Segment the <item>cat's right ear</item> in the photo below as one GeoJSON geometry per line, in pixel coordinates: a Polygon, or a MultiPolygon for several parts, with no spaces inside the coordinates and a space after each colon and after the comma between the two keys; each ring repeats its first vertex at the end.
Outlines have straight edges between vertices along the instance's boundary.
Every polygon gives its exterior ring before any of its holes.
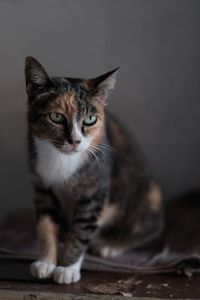
{"type": "Polygon", "coordinates": [[[34,58],[30,56],[27,56],[25,60],[25,71],[26,85],[26,89],[28,96],[33,96],[34,93],[39,89],[47,87],[50,84],[52,84],[52,80],[50,76],[47,73],[44,67],[34,58]]]}

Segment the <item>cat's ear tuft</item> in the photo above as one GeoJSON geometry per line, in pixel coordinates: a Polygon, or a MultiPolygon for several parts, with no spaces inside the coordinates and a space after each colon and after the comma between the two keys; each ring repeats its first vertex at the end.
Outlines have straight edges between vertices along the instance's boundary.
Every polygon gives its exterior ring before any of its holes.
{"type": "Polygon", "coordinates": [[[94,92],[94,94],[104,98],[108,97],[107,96],[109,91],[114,89],[116,80],[116,76],[119,69],[119,67],[102,75],[92,79],[86,80],[85,82],[88,89],[89,90],[94,92]]]}
{"type": "Polygon", "coordinates": [[[32,92],[34,88],[39,86],[42,87],[46,87],[51,82],[51,78],[50,77],[47,73],[44,67],[34,58],[30,56],[27,56],[25,60],[25,71],[26,83],[26,87],[28,95],[30,95],[32,92]]]}

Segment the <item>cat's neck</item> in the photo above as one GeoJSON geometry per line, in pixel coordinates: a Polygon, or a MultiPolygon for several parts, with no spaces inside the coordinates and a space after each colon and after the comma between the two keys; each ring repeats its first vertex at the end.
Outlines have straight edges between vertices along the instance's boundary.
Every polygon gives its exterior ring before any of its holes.
{"type": "Polygon", "coordinates": [[[37,155],[36,166],[36,170],[46,186],[61,185],[65,183],[70,179],[72,175],[74,175],[83,164],[86,159],[87,155],[81,152],[66,154],[62,152],[49,142],[44,140],[39,139],[35,137],[34,139],[36,150],[37,155]]]}

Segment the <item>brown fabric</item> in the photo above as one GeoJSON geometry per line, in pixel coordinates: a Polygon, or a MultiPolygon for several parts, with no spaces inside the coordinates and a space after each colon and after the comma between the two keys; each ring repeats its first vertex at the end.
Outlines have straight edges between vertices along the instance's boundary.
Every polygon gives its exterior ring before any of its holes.
{"type": "MultiPolygon", "coordinates": [[[[177,273],[190,275],[200,271],[200,191],[194,191],[169,202],[166,206],[166,216],[165,229],[163,233],[157,241],[143,249],[139,249],[126,254],[115,259],[103,259],[95,256],[87,255],[84,264],[83,268],[89,270],[104,270],[102,271],[141,273],[145,274],[152,273],[177,273]]],[[[4,220],[0,226],[0,260],[19,260],[30,261],[36,257],[36,239],[34,227],[35,222],[34,213],[30,209],[11,214],[4,220]]]]}

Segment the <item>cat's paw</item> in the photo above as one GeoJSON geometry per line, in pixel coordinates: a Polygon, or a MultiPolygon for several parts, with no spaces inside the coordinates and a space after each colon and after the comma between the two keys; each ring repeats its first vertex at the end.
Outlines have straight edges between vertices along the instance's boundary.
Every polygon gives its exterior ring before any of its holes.
{"type": "Polygon", "coordinates": [[[116,257],[121,255],[121,253],[122,255],[124,251],[121,249],[114,248],[107,246],[103,247],[100,251],[100,254],[101,256],[106,258],[111,257],[116,257]]]}
{"type": "Polygon", "coordinates": [[[54,281],[60,284],[67,284],[74,283],[80,280],[81,276],[80,273],[80,269],[75,268],[73,264],[72,266],[64,267],[59,266],[57,267],[56,268],[53,275],[54,281]]]}
{"type": "Polygon", "coordinates": [[[55,264],[51,263],[49,263],[41,261],[36,261],[32,263],[30,268],[31,274],[33,277],[41,279],[50,278],[52,276],[55,269],[56,268],[55,264]]]}

